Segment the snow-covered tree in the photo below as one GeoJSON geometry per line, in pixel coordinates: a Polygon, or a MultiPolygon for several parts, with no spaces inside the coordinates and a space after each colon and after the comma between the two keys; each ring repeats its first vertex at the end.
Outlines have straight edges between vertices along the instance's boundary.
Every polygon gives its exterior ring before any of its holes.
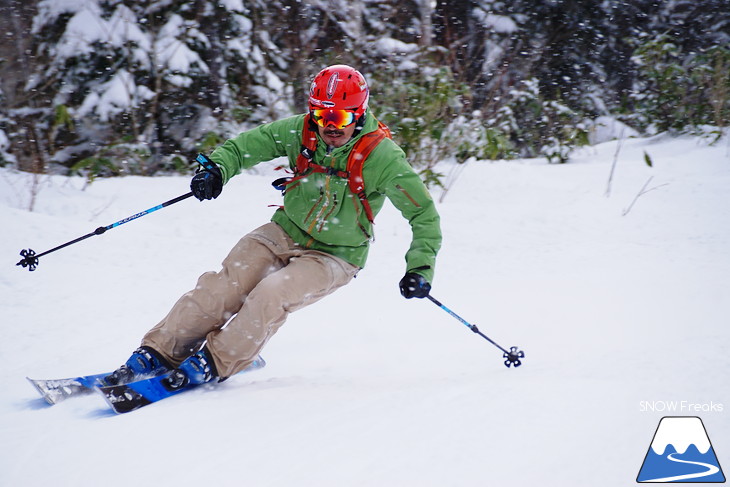
{"type": "Polygon", "coordinates": [[[438,157],[506,157],[511,154],[538,155],[562,161],[583,135],[587,121],[600,116],[616,116],[640,129],[679,130],[699,125],[726,126],[729,122],[730,0],[637,0],[632,2],[540,0],[75,0],[7,0],[0,5],[0,25],[8,42],[0,45],[0,160],[32,172],[81,170],[94,176],[127,173],[152,174],[162,170],[189,170],[194,152],[205,152],[243,128],[304,110],[311,76],[330,63],[355,64],[370,80],[375,112],[389,122],[412,160],[429,169],[438,157]]]}
{"type": "Polygon", "coordinates": [[[268,67],[276,64],[277,49],[268,42],[267,35],[258,35],[249,11],[241,0],[180,2],[166,1],[142,2],[127,0],[40,0],[32,27],[37,64],[27,80],[25,91],[45,94],[44,115],[63,113],[71,123],[48,131],[51,136],[49,150],[53,162],[98,170],[150,173],[170,167],[177,154],[189,155],[207,132],[217,129],[217,120],[228,119],[264,119],[272,112],[289,110],[284,98],[285,85],[274,72],[286,69],[281,63],[275,71],[268,67]]]}

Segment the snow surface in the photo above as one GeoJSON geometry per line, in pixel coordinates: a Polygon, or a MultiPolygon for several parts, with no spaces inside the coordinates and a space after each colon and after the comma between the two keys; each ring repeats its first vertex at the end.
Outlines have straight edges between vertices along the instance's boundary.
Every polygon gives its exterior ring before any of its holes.
{"type": "Polygon", "coordinates": [[[193,391],[126,415],[116,416],[94,395],[48,407],[24,378],[57,378],[108,370],[122,364],[142,336],[205,271],[215,269],[240,236],[267,220],[280,197],[268,184],[274,177],[271,164],[234,179],[214,202],[187,200],[41,258],[35,273],[14,266],[23,247],[44,251],[188,191],[188,177],[142,178],[130,177],[98,181],[87,187],[81,178],[40,177],[35,212],[27,212],[32,176],[0,168],[0,250],[6,260],[0,275],[1,343],[0,486],[124,486],[132,477],[137,485],[296,486],[632,486],[662,415],[701,416],[722,466],[730,464],[730,368],[728,319],[730,308],[730,146],[726,139],[710,147],[704,139],[658,137],[626,140],[620,145],[610,195],[606,196],[607,181],[617,150],[616,141],[581,150],[568,165],[549,165],[541,160],[468,163],[439,205],[445,238],[432,294],[505,347],[517,345],[527,353],[522,368],[506,369],[498,350],[427,300],[404,300],[397,291],[410,228],[390,205],[380,214],[369,265],[349,287],[293,315],[264,351],[267,368],[193,391]],[[695,405],[693,410],[660,410],[672,400],[695,405]],[[648,192],[634,200],[651,176],[648,192]],[[644,151],[650,155],[654,167],[644,164],[644,151]]]}

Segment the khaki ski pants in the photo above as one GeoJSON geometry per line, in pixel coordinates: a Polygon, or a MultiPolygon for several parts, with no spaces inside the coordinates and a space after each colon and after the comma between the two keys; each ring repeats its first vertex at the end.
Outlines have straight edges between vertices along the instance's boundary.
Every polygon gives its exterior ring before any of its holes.
{"type": "Polygon", "coordinates": [[[240,240],[225,259],[220,272],[207,272],[199,278],[196,288],[182,296],[164,319],[145,335],[141,344],[153,348],[176,366],[186,358],[199,350],[205,341],[221,378],[226,378],[240,371],[253,361],[266,343],[285,321],[289,313],[315,302],[351,281],[360,268],[327,253],[306,249],[294,243],[277,223],[268,223],[251,232],[240,240]]]}

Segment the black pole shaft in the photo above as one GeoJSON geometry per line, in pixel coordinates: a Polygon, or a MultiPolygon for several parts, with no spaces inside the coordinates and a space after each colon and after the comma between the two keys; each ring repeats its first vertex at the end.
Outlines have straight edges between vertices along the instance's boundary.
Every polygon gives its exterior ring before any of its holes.
{"type": "Polygon", "coordinates": [[[36,259],[42,256],[46,255],[64,248],[79,242],[95,235],[103,233],[107,229],[104,227],[98,227],[95,231],[63,244],[51,249],[36,255],[35,256],[36,259]]]}

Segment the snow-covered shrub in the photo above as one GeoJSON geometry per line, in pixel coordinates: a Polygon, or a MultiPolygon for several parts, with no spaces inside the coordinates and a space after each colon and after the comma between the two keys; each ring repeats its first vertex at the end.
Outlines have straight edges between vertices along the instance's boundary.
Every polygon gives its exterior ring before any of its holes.
{"type": "Polygon", "coordinates": [[[521,88],[510,91],[508,100],[490,123],[508,135],[510,140],[523,156],[528,157],[544,156],[550,163],[563,163],[568,161],[570,153],[576,147],[588,144],[588,130],[581,115],[568,107],[558,100],[548,100],[541,93],[537,79],[530,79],[522,82],[521,88]]]}
{"type": "Polygon", "coordinates": [[[678,41],[666,33],[655,37],[645,38],[636,49],[633,60],[638,73],[638,82],[632,94],[634,113],[631,117],[632,121],[645,129],[652,127],[654,131],[694,132],[703,125],[726,126],[730,123],[730,48],[719,45],[696,53],[683,53],[678,41]]]}
{"type": "Polygon", "coordinates": [[[494,159],[507,156],[509,152],[509,143],[496,128],[487,126],[480,112],[470,110],[470,90],[465,84],[457,82],[449,69],[436,63],[429,65],[426,61],[428,57],[420,56],[417,63],[413,60],[404,61],[397,67],[401,70],[398,74],[388,70],[381,70],[373,83],[373,106],[377,116],[391,128],[394,138],[405,151],[409,160],[421,173],[427,183],[441,185],[441,175],[434,171],[434,166],[442,160],[451,159],[461,164],[469,158],[494,159]]]}

